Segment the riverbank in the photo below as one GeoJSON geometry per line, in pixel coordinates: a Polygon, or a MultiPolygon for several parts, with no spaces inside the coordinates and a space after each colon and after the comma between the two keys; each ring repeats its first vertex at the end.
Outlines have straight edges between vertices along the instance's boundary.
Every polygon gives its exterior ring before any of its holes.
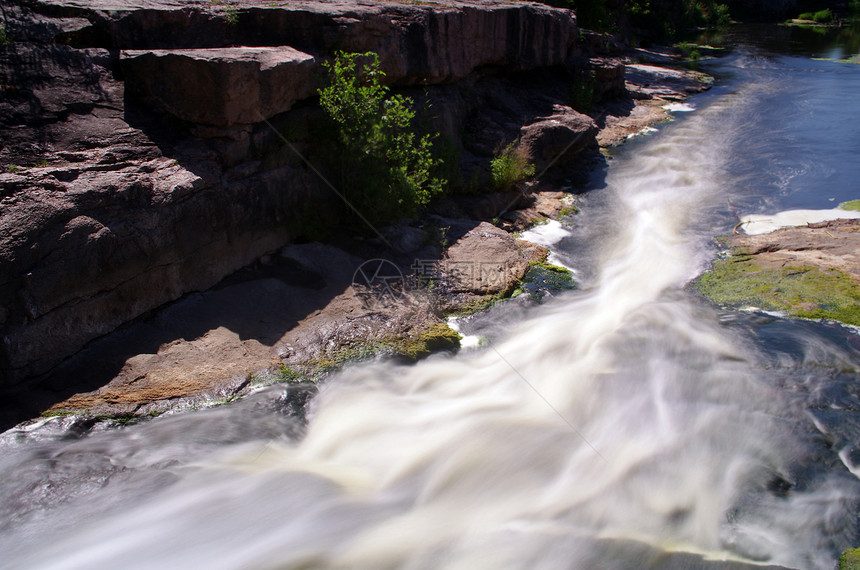
{"type": "MultiPolygon", "coordinates": [[[[533,142],[531,158],[541,170],[539,177],[505,193],[456,195],[435,205],[429,217],[394,224],[368,239],[337,231],[320,244],[304,232],[338,207],[312,187],[313,174],[295,166],[296,157],[281,146],[247,163],[243,154],[264,149],[259,140],[274,138],[270,126],[193,126],[191,136],[159,131],[160,122],[128,96],[111,65],[84,50],[82,68],[99,71],[82,86],[55,86],[56,116],[39,118],[56,133],[36,167],[16,167],[36,160],[27,138],[45,129],[30,120],[8,131],[13,134],[4,148],[4,215],[14,240],[7,242],[8,270],[25,272],[26,280],[11,274],[6,281],[11,297],[32,300],[31,316],[16,324],[19,300],[4,302],[6,346],[22,348],[8,357],[26,364],[25,351],[37,360],[27,381],[4,389],[2,417],[6,427],[35,415],[81,415],[126,421],[176,409],[210,405],[236,398],[267,382],[312,379],[350,360],[380,354],[411,361],[438,350],[457,350],[458,336],[444,324],[446,315],[472,311],[509,296],[530,272],[540,271],[547,250],[511,235],[545,219],[567,219],[576,209],[576,195],[556,190],[566,177],[583,171],[598,145],[607,149],[671,117],[669,105],[709,86],[704,75],[666,67],[681,64],[676,54],[636,50],[622,57],[588,51],[607,48],[603,36],[586,34],[575,54],[593,69],[594,107],[583,115],[553,99],[553,90],[565,84],[550,77],[527,87],[508,78],[467,79],[469,94],[444,86],[432,94],[441,123],[457,124],[462,102],[495,100],[491,113],[468,115],[480,135],[466,140],[458,133],[464,177],[474,178],[490,160],[496,141],[518,135],[533,142]],[[522,103],[537,92],[553,105],[551,112],[512,126],[511,117],[531,108],[522,103]],[[22,268],[21,246],[31,242],[42,249],[35,267],[22,268]],[[77,150],[94,129],[112,129],[93,150],[77,150]],[[82,114],[69,96],[92,93],[92,85],[100,87],[82,114]],[[128,197],[107,216],[99,200],[114,200],[112,192],[128,197]],[[82,345],[68,357],[56,352],[63,338],[82,345]],[[317,210],[283,210],[304,196],[317,210]],[[297,182],[306,189],[285,194],[276,183],[297,182]],[[158,210],[140,209],[156,190],[158,210]]],[[[137,9],[110,13],[111,34],[137,48],[149,40],[129,34],[137,9]]],[[[311,106],[271,119],[288,133],[307,132],[317,116],[311,106]]],[[[75,43],[88,42],[91,20],[61,18],[53,23],[75,43]]],[[[418,73],[407,60],[382,60],[406,84],[418,73]]],[[[224,10],[208,5],[199,8],[225,26],[218,34],[237,34],[224,10]]],[[[9,64],[24,51],[41,49],[35,40],[18,45],[6,55],[9,64]]],[[[558,22],[565,12],[540,7],[536,16],[558,22]]],[[[51,111],[44,91],[32,91],[42,115],[51,111]]],[[[538,66],[552,65],[554,55],[537,53],[538,66]]],[[[463,74],[482,56],[469,52],[463,74]]],[[[165,5],[159,17],[168,19],[175,8],[165,5]]],[[[156,85],[136,85],[137,92],[155,89],[156,85]]],[[[183,116],[187,111],[170,106],[163,108],[183,116]]],[[[314,152],[299,136],[300,150],[314,152]]],[[[223,116],[210,109],[207,122],[223,116]]],[[[493,4],[493,14],[509,14],[493,4]]],[[[136,70],[138,82],[146,70],[136,70]]]]}

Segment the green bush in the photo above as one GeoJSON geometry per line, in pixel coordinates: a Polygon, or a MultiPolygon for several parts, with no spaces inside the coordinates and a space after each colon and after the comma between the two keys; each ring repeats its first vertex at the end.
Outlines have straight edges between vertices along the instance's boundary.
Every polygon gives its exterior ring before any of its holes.
{"type": "Polygon", "coordinates": [[[528,158],[523,150],[515,147],[513,142],[504,148],[491,162],[491,177],[494,190],[506,191],[512,188],[515,183],[535,175],[535,166],[528,162],[528,158]]]}
{"type": "Polygon", "coordinates": [[[0,46],[12,44],[13,40],[10,35],[7,34],[5,26],[5,23],[0,23],[0,46]]]}
{"type": "Polygon", "coordinates": [[[321,105],[331,119],[335,130],[342,191],[351,204],[373,224],[415,214],[418,208],[443,191],[446,181],[434,175],[441,168],[440,161],[433,157],[431,135],[418,136],[413,127],[414,112],[411,108],[412,100],[400,95],[391,95],[389,89],[380,83],[385,73],[380,70],[378,54],[370,52],[364,54],[339,52],[334,61],[324,63],[328,76],[327,86],[319,90],[321,105]]]}
{"type": "Polygon", "coordinates": [[[803,20],[814,21],[817,23],[828,23],[834,20],[834,14],[829,9],[825,9],[817,12],[807,12],[801,13],[798,17],[798,19],[803,20]]]}
{"type": "Polygon", "coordinates": [[[594,86],[595,88],[595,75],[594,71],[590,71],[577,74],[573,79],[570,96],[569,104],[572,108],[581,113],[587,113],[591,111],[594,105],[595,99],[594,86]]]}
{"type": "Polygon", "coordinates": [[[815,22],[820,23],[826,23],[830,22],[834,20],[834,14],[829,9],[825,9],[814,13],[812,18],[815,22]]]}
{"type": "Polygon", "coordinates": [[[632,26],[654,36],[658,41],[670,41],[684,35],[687,31],[697,27],[718,27],[727,25],[731,22],[731,18],[728,6],[712,0],[631,0],[626,3],[632,26]]]}

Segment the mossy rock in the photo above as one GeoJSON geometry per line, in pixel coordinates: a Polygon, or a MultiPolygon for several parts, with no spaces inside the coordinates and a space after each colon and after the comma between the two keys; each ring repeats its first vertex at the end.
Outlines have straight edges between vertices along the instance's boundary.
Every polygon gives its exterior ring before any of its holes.
{"type": "Polygon", "coordinates": [[[844,551],[839,561],[839,570],[860,570],[860,548],[855,548],[844,551]]]}
{"type": "Polygon", "coordinates": [[[753,306],[772,311],[781,311],[793,316],[804,318],[833,320],[860,326],[860,287],[846,274],[836,270],[823,270],[808,266],[773,268],[763,268],[756,264],[754,257],[743,251],[735,250],[728,258],[715,262],[711,270],[698,278],[694,283],[694,287],[713,302],[730,307],[753,306]]]}
{"type": "Polygon", "coordinates": [[[860,199],[856,200],[853,200],[841,203],[840,203],[838,207],[843,210],[860,211],[860,199]]]}
{"type": "Polygon", "coordinates": [[[552,295],[561,291],[574,289],[575,285],[572,273],[566,268],[543,262],[532,262],[519,287],[512,295],[527,294],[536,301],[540,301],[548,294],[552,295]]]}
{"type": "Polygon", "coordinates": [[[274,373],[275,381],[295,383],[306,382],[317,382],[328,373],[336,371],[349,363],[365,361],[378,357],[385,357],[408,362],[415,362],[437,352],[447,351],[453,352],[460,348],[460,335],[443,322],[434,324],[413,336],[401,337],[389,337],[379,340],[364,341],[332,351],[327,352],[319,357],[288,366],[284,365],[274,373]]]}
{"type": "Polygon", "coordinates": [[[406,359],[416,361],[439,351],[456,351],[460,345],[460,335],[445,323],[436,323],[423,332],[414,337],[392,339],[389,343],[395,355],[406,359]]]}

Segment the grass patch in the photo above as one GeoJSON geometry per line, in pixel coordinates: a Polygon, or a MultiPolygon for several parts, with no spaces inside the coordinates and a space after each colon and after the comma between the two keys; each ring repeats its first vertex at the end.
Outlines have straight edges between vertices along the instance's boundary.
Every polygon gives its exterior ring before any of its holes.
{"type": "Polygon", "coordinates": [[[10,45],[14,42],[13,38],[8,34],[6,30],[5,23],[0,23],[0,46],[10,45]]]}
{"type": "Polygon", "coordinates": [[[533,176],[535,172],[535,166],[528,162],[528,156],[524,150],[516,147],[511,143],[502,149],[498,155],[491,162],[491,176],[493,188],[498,191],[508,191],[519,181],[524,180],[533,176]]]}
{"type": "Polygon", "coordinates": [[[845,210],[860,211],[860,199],[856,200],[853,200],[845,202],[839,204],[838,208],[845,210]]]}
{"type": "Polygon", "coordinates": [[[231,6],[224,9],[223,12],[225,20],[228,26],[233,27],[239,24],[239,14],[238,10],[234,7],[231,6]]]}
{"type": "Polygon", "coordinates": [[[700,277],[694,282],[694,287],[715,303],[732,307],[754,306],[773,311],[783,311],[790,315],[803,318],[833,320],[860,326],[860,287],[845,274],[835,270],[824,271],[807,266],[764,269],[757,265],[751,256],[742,251],[733,251],[729,258],[715,262],[711,270],[700,277]]]}

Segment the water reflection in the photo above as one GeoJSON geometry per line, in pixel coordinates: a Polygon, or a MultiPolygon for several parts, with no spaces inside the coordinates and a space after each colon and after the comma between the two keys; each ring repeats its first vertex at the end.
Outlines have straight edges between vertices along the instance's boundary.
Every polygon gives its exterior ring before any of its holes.
{"type": "Polygon", "coordinates": [[[860,19],[853,22],[849,22],[840,27],[821,26],[756,24],[738,24],[721,31],[708,31],[699,36],[697,43],[719,46],[746,46],[771,54],[781,54],[837,60],[855,59],[860,53],[860,19]]]}

